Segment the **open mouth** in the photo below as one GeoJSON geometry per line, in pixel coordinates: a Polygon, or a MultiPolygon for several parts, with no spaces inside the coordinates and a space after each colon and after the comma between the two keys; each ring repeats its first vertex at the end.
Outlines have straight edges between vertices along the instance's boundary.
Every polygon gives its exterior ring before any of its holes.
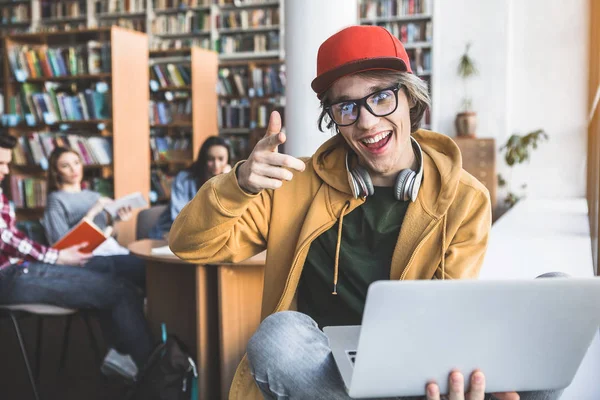
{"type": "Polygon", "coordinates": [[[370,151],[375,151],[380,150],[385,147],[391,138],[392,131],[386,131],[378,134],[374,136],[359,140],[363,147],[370,151]]]}

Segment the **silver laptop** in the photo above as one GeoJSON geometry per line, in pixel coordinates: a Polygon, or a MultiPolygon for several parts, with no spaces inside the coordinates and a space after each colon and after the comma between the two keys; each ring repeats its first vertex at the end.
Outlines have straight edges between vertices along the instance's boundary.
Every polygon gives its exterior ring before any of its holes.
{"type": "Polygon", "coordinates": [[[467,280],[445,281],[377,281],[369,287],[361,326],[324,327],[324,331],[329,339],[333,355],[350,396],[354,398],[424,395],[426,384],[434,379],[439,385],[442,393],[447,393],[447,381],[450,370],[458,369],[467,376],[475,369],[480,369],[486,376],[486,392],[521,391],[565,388],[570,384],[600,325],[600,278],[551,278],[525,281],[489,281],[467,280]]]}

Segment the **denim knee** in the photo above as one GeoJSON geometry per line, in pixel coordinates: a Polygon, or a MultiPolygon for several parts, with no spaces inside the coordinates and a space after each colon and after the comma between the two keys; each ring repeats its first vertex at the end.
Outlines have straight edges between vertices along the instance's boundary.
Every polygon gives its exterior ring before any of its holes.
{"type": "Polygon", "coordinates": [[[306,348],[307,341],[310,342],[315,334],[320,332],[316,323],[309,317],[305,314],[293,311],[283,311],[271,315],[264,320],[249,341],[247,348],[247,357],[253,370],[260,366],[269,370],[273,369],[277,370],[296,361],[301,351],[306,348]]]}

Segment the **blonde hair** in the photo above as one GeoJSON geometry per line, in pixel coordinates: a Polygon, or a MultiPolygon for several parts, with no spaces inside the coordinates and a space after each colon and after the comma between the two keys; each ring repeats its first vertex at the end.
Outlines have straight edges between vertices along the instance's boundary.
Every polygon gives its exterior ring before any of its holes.
{"type": "MultiPolygon", "coordinates": [[[[416,132],[420,127],[424,114],[431,104],[427,83],[412,73],[386,70],[371,70],[358,73],[358,76],[368,79],[375,79],[389,81],[390,85],[396,83],[400,85],[406,96],[409,104],[412,104],[409,113],[411,124],[411,133],[416,132]]],[[[325,109],[329,105],[331,88],[323,94],[321,105],[321,112],[317,122],[319,130],[324,131],[322,123],[326,123],[325,128],[330,129],[334,128],[335,124],[330,118],[325,109]]]]}

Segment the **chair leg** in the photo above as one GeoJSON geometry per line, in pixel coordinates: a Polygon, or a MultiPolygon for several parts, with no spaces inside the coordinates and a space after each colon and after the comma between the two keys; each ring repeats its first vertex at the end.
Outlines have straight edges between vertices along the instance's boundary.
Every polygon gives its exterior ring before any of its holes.
{"type": "Polygon", "coordinates": [[[41,357],[42,347],[43,329],[43,325],[44,319],[42,316],[38,316],[37,338],[35,354],[36,363],[35,368],[35,377],[39,382],[41,367],[41,357]]]}
{"type": "Polygon", "coordinates": [[[35,379],[29,362],[24,343],[20,330],[18,322],[13,312],[9,312],[9,314],[13,323],[14,329],[18,339],[21,351],[26,367],[31,386],[34,396],[36,400],[40,400],[40,397],[39,397],[35,379]]]}
{"type": "Polygon", "coordinates": [[[65,329],[63,336],[63,341],[61,349],[61,353],[59,363],[59,369],[60,371],[64,370],[66,363],[66,358],[68,349],[69,337],[70,330],[72,321],[72,315],[68,315],[66,318],[66,322],[65,329]]]}
{"type": "Polygon", "coordinates": [[[87,328],[91,344],[97,364],[98,365],[102,364],[102,359],[100,354],[100,350],[95,335],[94,335],[89,316],[88,312],[82,311],[80,314],[87,328]]]}

